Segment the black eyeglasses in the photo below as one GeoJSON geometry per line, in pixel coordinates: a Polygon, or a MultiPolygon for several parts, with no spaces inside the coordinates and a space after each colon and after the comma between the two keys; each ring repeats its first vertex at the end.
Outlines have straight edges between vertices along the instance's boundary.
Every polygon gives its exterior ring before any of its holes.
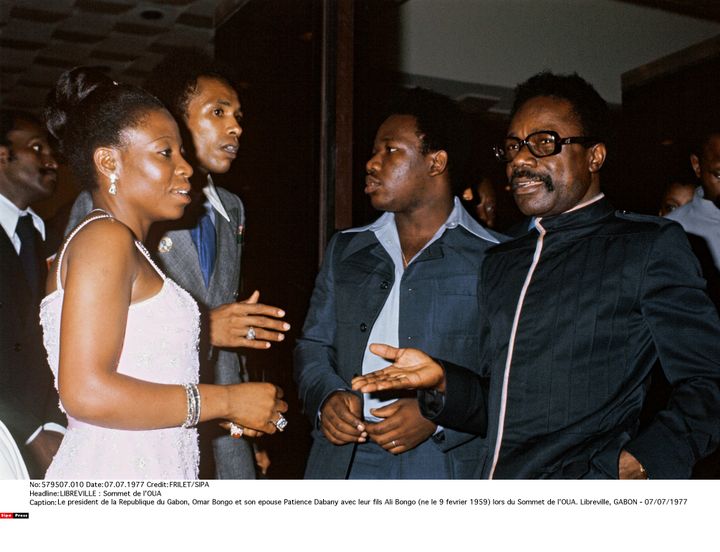
{"type": "Polygon", "coordinates": [[[575,137],[561,138],[555,131],[539,131],[529,135],[523,140],[510,137],[506,138],[503,146],[497,146],[493,148],[496,158],[502,162],[508,162],[515,158],[515,157],[525,145],[533,156],[540,158],[555,155],[561,152],[563,146],[569,144],[580,144],[584,146],[594,145],[602,141],[596,138],[579,136],[575,137]]]}

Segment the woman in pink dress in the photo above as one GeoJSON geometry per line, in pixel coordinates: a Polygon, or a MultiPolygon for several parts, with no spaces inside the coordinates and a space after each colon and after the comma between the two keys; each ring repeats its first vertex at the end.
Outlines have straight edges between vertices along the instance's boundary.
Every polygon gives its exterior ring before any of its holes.
{"type": "Polygon", "coordinates": [[[153,221],[179,219],[189,201],[191,168],[181,155],[181,139],[175,121],[156,98],[141,89],[116,83],[92,69],[77,68],[62,75],[49,97],[46,115],[50,132],[59,139],[62,150],[80,185],[91,191],[95,208],[66,239],[49,274],[47,296],[40,305],[44,339],[62,405],[68,416],[68,431],[45,477],[58,479],[194,479],[198,472],[197,422],[212,419],[226,420],[234,432],[255,435],[271,433],[284,426],[282,391],[270,383],[246,383],[226,386],[198,384],[198,355],[199,311],[192,298],[155,266],[142,244],[153,221]]]}

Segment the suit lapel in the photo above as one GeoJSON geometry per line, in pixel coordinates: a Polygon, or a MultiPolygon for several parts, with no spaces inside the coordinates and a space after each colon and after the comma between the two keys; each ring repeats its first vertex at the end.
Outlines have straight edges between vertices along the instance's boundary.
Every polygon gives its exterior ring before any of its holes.
{"type": "Polygon", "coordinates": [[[160,265],[167,274],[201,303],[206,303],[207,292],[201,272],[197,250],[192,240],[189,230],[182,229],[169,231],[164,234],[160,241],[160,246],[157,251],[156,256],[160,265]]]}
{"type": "Polygon", "coordinates": [[[214,223],[216,236],[217,254],[208,290],[204,283],[197,250],[190,234],[190,230],[182,227],[172,230],[166,227],[164,232],[159,233],[158,245],[153,247],[160,266],[168,275],[203,305],[210,306],[227,301],[228,289],[236,290],[239,279],[240,253],[241,249],[238,239],[238,230],[242,216],[237,207],[229,207],[226,201],[222,201],[222,190],[218,189],[219,196],[230,219],[229,223],[216,209],[214,223]]]}
{"type": "Polygon", "coordinates": [[[235,290],[239,280],[239,260],[240,248],[238,242],[238,208],[229,208],[224,203],[223,205],[230,219],[229,223],[217,210],[215,214],[215,223],[217,254],[208,292],[211,301],[224,301],[229,289],[235,290]]]}

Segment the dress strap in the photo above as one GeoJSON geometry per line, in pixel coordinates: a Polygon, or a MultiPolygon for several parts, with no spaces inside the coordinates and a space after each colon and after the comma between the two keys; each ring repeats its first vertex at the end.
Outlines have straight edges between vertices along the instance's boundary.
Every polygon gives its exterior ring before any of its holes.
{"type": "Polygon", "coordinates": [[[166,276],[153,260],[148,251],[142,242],[138,240],[135,240],[135,244],[137,248],[143,255],[149,263],[156,271],[163,281],[166,279],[166,276]]]}
{"type": "Polygon", "coordinates": [[[91,222],[102,219],[113,218],[109,213],[101,209],[95,209],[90,213],[99,212],[100,214],[95,215],[87,219],[74,228],[68,236],[63,244],[62,248],[58,257],[58,260],[56,272],[56,287],[58,290],[62,289],[61,280],[61,270],[64,254],[69,243],[82,228],[91,222]]]}

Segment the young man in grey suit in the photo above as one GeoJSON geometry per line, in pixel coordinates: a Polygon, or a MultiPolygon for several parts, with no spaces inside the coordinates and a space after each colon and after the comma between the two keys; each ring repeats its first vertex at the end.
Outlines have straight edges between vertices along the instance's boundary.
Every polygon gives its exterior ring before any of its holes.
{"type": "MultiPolygon", "coordinates": [[[[153,228],[149,243],[162,269],[193,296],[201,308],[203,327],[201,333],[201,379],[219,384],[238,383],[246,379],[236,347],[267,349],[274,342],[282,341],[289,325],[281,320],[285,313],[279,308],[258,303],[259,292],[255,291],[248,299],[237,303],[245,215],[242,201],[235,195],[214,185],[211,174],[226,174],[237,155],[242,116],[241,107],[235,87],[203,54],[192,51],[179,51],[169,55],[154,72],[159,82],[149,82],[147,87],[163,101],[179,123],[184,136],[184,144],[194,169],[194,197],[182,220],[153,228]]],[[[211,437],[216,477],[220,479],[251,479],[255,477],[255,461],[252,443],[243,438],[235,439],[215,426],[206,426],[201,433],[201,441],[211,437]]],[[[67,232],[92,208],[89,195],[81,194],[73,207],[67,232]]],[[[250,409],[254,398],[253,383],[247,383],[247,403],[250,409]]],[[[117,183],[117,194],[122,193],[122,182],[117,183]]]]}
{"type": "Polygon", "coordinates": [[[437,479],[469,477],[484,454],[484,441],[465,433],[444,429],[422,418],[414,395],[364,396],[350,391],[351,377],[383,367],[367,350],[368,344],[386,338],[399,345],[421,343],[436,354],[476,363],[478,312],[476,300],[480,267],[485,250],[499,240],[473,220],[461,205],[450,182],[459,161],[455,148],[458,131],[456,108],[449,99],[418,88],[399,98],[378,130],[371,157],[366,166],[365,193],[370,197],[373,207],[385,213],[371,225],[338,233],[331,240],[314,290],[309,311],[295,353],[295,371],[304,407],[313,425],[314,440],[305,474],[306,479],[437,479]]]}

